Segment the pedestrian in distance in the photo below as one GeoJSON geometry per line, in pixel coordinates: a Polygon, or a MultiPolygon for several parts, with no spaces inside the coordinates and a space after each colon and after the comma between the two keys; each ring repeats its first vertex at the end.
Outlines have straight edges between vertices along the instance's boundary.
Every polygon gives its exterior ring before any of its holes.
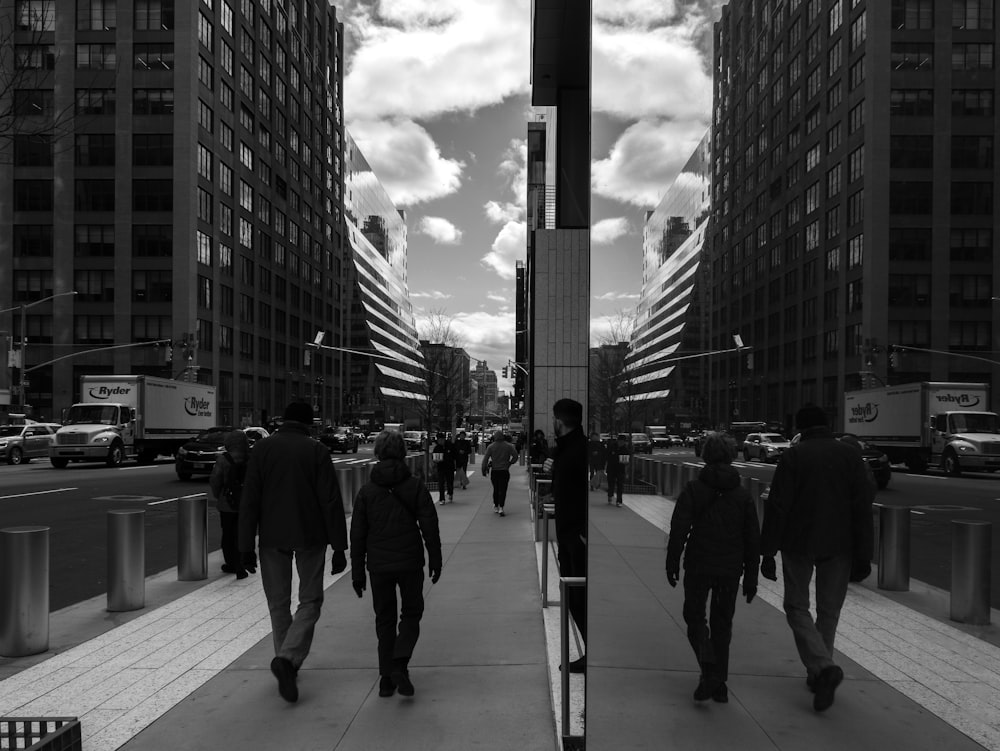
{"type": "Polygon", "coordinates": [[[540,429],[536,429],[533,434],[529,449],[529,456],[530,464],[539,465],[543,464],[549,455],[549,449],[545,433],[540,429]]]}
{"type": "Polygon", "coordinates": [[[505,503],[510,477],[510,467],[517,462],[518,456],[515,448],[510,442],[510,437],[498,431],[485,451],[481,466],[481,470],[484,477],[489,475],[493,488],[494,513],[501,517],[505,516],[505,503]]]}
{"type": "MultiPolygon", "coordinates": [[[[583,430],[583,404],[565,397],[553,405],[553,429],[556,436],[556,444],[551,456],[544,463],[544,471],[552,473],[551,490],[555,505],[556,517],[557,558],[561,577],[583,577],[587,576],[588,471],[587,437],[583,430]]],[[[586,590],[579,587],[571,587],[568,596],[568,608],[585,645],[587,637],[586,590]]],[[[584,673],[586,669],[586,656],[582,655],[568,665],[570,673],[584,673]]]]}
{"type": "Polygon", "coordinates": [[[461,489],[465,489],[469,486],[468,468],[470,459],[472,452],[472,445],[467,436],[466,431],[461,431],[458,436],[455,442],[456,464],[456,478],[461,489]]]}
{"type": "Polygon", "coordinates": [[[796,414],[796,426],[802,438],[779,458],[766,504],[761,535],[761,574],[769,580],[777,581],[775,554],[781,551],[784,591],[783,606],[801,660],[807,671],[807,685],[814,693],[813,706],[816,711],[826,711],[834,702],[835,692],[843,678],[843,670],[834,662],[834,645],[839,617],[850,581],[861,581],[870,574],[873,549],[872,503],[875,491],[867,475],[865,463],[858,449],[835,438],[829,429],[825,412],[818,405],[804,405],[796,414]],[[810,582],[815,574],[816,618],[810,612],[810,582]]]}
{"type": "Polygon", "coordinates": [[[626,473],[630,463],[630,456],[629,443],[625,434],[620,434],[615,438],[609,439],[607,446],[605,470],[608,481],[608,505],[616,500],[618,507],[623,506],[623,496],[626,473]]]}
{"type": "Polygon", "coordinates": [[[590,473],[590,490],[595,490],[600,489],[603,475],[605,471],[605,466],[607,462],[607,447],[604,442],[600,439],[600,435],[595,431],[590,434],[590,439],[588,443],[588,457],[590,473]]]}
{"type": "Polygon", "coordinates": [[[275,433],[257,443],[250,455],[239,517],[239,546],[245,565],[250,561],[258,534],[261,578],[270,614],[275,655],[270,666],[278,682],[279,693],[288,703],[298,700],[297,674],[309,652],[324,598],[324,572],[326,546],[332,547],[331,573],[336,574],[346,570],[347,531],[344,507],[329,450],[310,435],[313,411],[308,403],[294,401],[284,410],[284,421],[275,433]],[[299,577],[298,606],[293,616],[290,609],[293,564],[299,577]]]}
{"type": "Polygon", "coordinates": [[[735,441],[728,435],[713,432],[706,440],[701,453],[705,463],[696,480],[688,483],[679,494],[671,520],[666,559],[666,576],[671,587],[675,587],[679,578],[682,552],[684,556],[684,596],[683,615],[687,628],[687,635],[700,667],[700,679],[693,698],[698,701],[728,702],[728,668],[733,618],[742,575],[742,592],[749,604],[757,592],[760,545],[760,527],[755,505],[749,492],[742,487],[740,475],[731,464],[736,455],[735,441]],[[706,622],[706,603],[711,601],[711,612],[706,622]]]}
{"type": "Polygon", "coordinates": [[[396,432],[384,431],[375,438],[374,455],[378,461],[372,470],[370,479],[357,494],[353,508],[350,532],[353,588],[360,599],[366,587],[366,569],[370,578],[378,648],[379,672],[379,697],[390,697],[397,689],[402,696],[412,696],[415,690],[409,675],[408,665],[420,633],[420,622],[423,614],[424,550],[426,546],[428,569],[432,583],[438,583],[442,568],[442,554],[438,520],[431,495],[423,481],[412,476],[405,462],[406,450],[402,437],[396,432]],[[400,604],[397,612],[397,590],[400,604]]]}
{"type": "Polygon", "coordinates": [[[454,445],[450,439],[446,437],[445,433],[440,432],[436,434],[435,444],[431,447],[432,458],[434,462],[439,492],[439,504],[443,505],[447,502],[453,502],[454,482],[457,456],[454,445]]]}
{"type": "Polygon", "coordinates": [[[209,479],[209,486],[216,500],[222,530],[221,545],[224,562],[222,566],[222,572],[235,574],[237,579],[246,579],[249,573],[256,573],[256,560],[248,557],[247,561],[249,565],[245,565],[239,549],[239,509],[242,496],[250,450],[248,436],[241,430],[235,430],[226,434],[223,442],[224,450],[217,460],[209,479]]]}

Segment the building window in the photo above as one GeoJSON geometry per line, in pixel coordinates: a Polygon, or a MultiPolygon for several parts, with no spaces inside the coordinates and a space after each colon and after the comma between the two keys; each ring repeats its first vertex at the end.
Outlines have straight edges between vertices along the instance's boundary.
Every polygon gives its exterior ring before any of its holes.
{"type": "Polygon", "coordinates": [[[148,270],[132,271],[132,301],[137,302],[171,302],[173,298],[172,293],[172,270],[148,270]]]}
{"type": "Polygon", "coordinates": [[[211,183],[213,176],[213,156],[211,150],[203,144],[198,143],[197,148],[197,174],[211,183]]]}
{"type": "Polygon", "coordinates": [[[994,113],[994,94],[992,89],[953,89],[952,94],[952,116],[987,116],[992,117],[994,113]]]}
{"type": "Polygon", "coordinates": [[[17,30],[38,32],[55,30],[55,2],[51,0],[18,0],[16,8],[17,22],[17,30]]]}
{"type": "Polygon", "coordinates": [[[171,166],[173,162],[173,135],[169,133],[155,134],[147,134],[135,133],[133,137],[133,166],[171,166]]]}
{"type": "Polygon", "coordinates": [[[892,89],[890,93],[890,116],[933,116],[933,89],[892,89]]]}
{"type": "Polygon", "coordinates": [[[144,225],[134,225],[132,229],[132,255],[136,257],[172,257],[172,235],[173,229],[172,225],[144,225]]]}
{"type": "Polygon", "coordinates": [[[14,254],[19,257],[51,257],[53,250],[53,236],[51,224],[44,225],[14,224],[13,233],[14,254]]]}
{"type": "Polygon", "coordinates": [[[858,234],[848,240],[848,271],[863,266],[864,256],[864,234],[858,234]]]}
{"type": "Polygon", "coordinates": [[[173,211],[173,181],[169,179],[133,179],[133,211],[173,211]]]}
{"type": "Polygon", "coordinates": [[[116,0],[77,0],[77,30],[92,30],[99,31],[116,29],[117,24],[117,15],[116,0]]]}
{"type": "Polygon", "coordinates": [[[75,111],[76,115],[111,115],[116,113],[116,98],[114,89],[77,89],[75,111]]]}
{"type": "Polygon", "coordinates": [[[863,10],[851,23],[850,34],[850,43],[849,48],[852,53],[865,43],[867,34],[866,27],[866,11],[863,10]]]}
{"type": "Polygon", "coordinates": [[[197,279],[197,298],[198,306],[208,310],[212,310],[212,301],[213,283],[211,279],[200,274],[197,279]]]}
{"type": "Polygon", "coordinates": [[[52,137],[46,134],[28,135],[19,134],[13,136],[14,156],[14,166],[51,166],[53,162],[53,148],[52,137]]]}
{"type": "Polygon", "coordinates": [[[198,12],[198,20],[197,31],[199,43],[211,53],[214,53],[214,29],[212,24],[209,20],[203,13],[198,12]]]}
{"type": "Polygon", "coordinates": [[[992,135],[963,135],[959,136],[952,136],[951,149],[951,163],[953,168],[974,169],[992,169],[994,165],[994,141],[992,135]]]}
{"type": "Polygon", "coordinates": [[[989,228],[967,228],[963,229],[952,229],[950,235],[950,260],[955,261],[980,262],[989,262],[993,260],[993,230],[989,228]]]}
{"type": "Polygon", "coordinates": [[[113,257],[115,249],[115,240],[114,225],[75,225],[74,230],[74,257],[113,257]]]}
{"type": "Polygon", "coordinates": [[[173,70],[175,66],[174,47],[173,43],[137,43],[133,45],[134,68],[141,70],[173,70]]]}
{"type": "Polygon", "coordinates": [[[169,30],[174,28],[174,0],[134,0],[134,11],[135,29],[155,31],[162,30],[169,30]]]}
{"type": "MultiPolygon", "coordinates": [[[[20,303],[37,301],[52,295],[54,291],[53,282],[53,274],[51,270],[26,270],[14,272],[13,289],[13,301],[20,303]]],[[[79,291],[79,287],[75,286],[73,288],[79,291]]]]}
{"type": "Polygon", "coordinates": [[[211,352],[214,346],[212,322],[204,319],[197,319],[196,326],[196,333],[199,351],[211,352]]]}
{"type": "Polygon", "coordinates": [[[198,103],[198,121],[200,127],[210,133],[214,133],[214,113],[211,107],[199,98],[198,103]]]}
{"type": "Polygon", "coordinates": [[[992,278],[988,275],[951,275],[949,285],[949,307],[958,308],[972,307],[987,308],[992,304],[992,278]]]}
{"type": "Polygon", "coordinates": [[[233,254],[232,248],[227,244],[220,242],[218,246],[218,268],[222,274],[231,277],[233,272],[233,264],[232,260],[233,254]]]}
{"type": "Polygon", "coordinates": [[[930,42],[893,42],[891,48],[891,70],[896,71],[916,71],[921,70],[928,71],[933,69],[934,53],[934,44],[930,42]]]}
{"type": "Polygon", "coordinates": [[[212,193],[200,187],[197,188],[197,216],[199,220],[207,224],[212,224],[213,220],[213,207],[214,205],[212,193]]]}
{"type": "Polygon", "coordinates": [[[197,262],[206,266],[212,267],[212,237],[198,229],[196,232],[196,254],[197,262]]]}
{"type": "Polygon", "coordinates": [[[114,316],[108,315],[74,315],[74,344],[110,344],[114,342],[114,316]]]}
{"type": "Polygon", "coordinates": [[[53,207],[53,181],[49,179],[36,179],[26,180],[14,180],[14,211],[51,211],[53,207]]]}
{"type": "Polygon", "coordinates": [[[952,25],[953,29],[974,30],[993,30],[994,18],[993,0],[952,0],[952,25]]]}
{"type": "Polygon", "coordinates": [[[896,228],[890,228],[889,235],[889,261],[926,261],[930,259],[932,239],[930,228],[914,227],[896,228]]]}
{"type": "Polygon", "coordinates": [[[890,341],[898,344],[921,347],[927,347],[930,343],[930,321],[915,321],[911,320],[899,321],[890,320],[888,329],[890,341]]]}
{"type": "Polygon", "coordinates": [[[117,66],[117,57],[116,44],[76,44],[76,58],[75,67],[79,69],[102,70],[115,70],[117,66]]]}
{"type": "Polygon", "coordinates": [[[146,341],[151,342],[164,340],[172,338],[171,316],[134,316],[132,320],[132,341],[146,341]]]}
{"type": "Polygon", "coordinates": [[[231,196],[233,193],[233,171],[231,167],[220,160],[219,163],[219,189],[223,194],[231,196]]]}
{"type": "Polygon", "coordinates": [[[233,355],[233,330],[231,326],[223,325],[219,325],[219,350],[220,354],[229,355],[233,355]]]}
{"type": "Polygon", "coordinates": [[[890,274],[888,284],[888,303],[890,307],[908,307],[929,305],[931,292],[931,276],[927,274],[890,274]]]}
{"type": "Polygon", "coordinates": [[[933,18],[934,4],[933,0],[891,0],[891,25],[893,29],[933,29],[933,18]]]}
{"type": "Polygon", "coordinates": [[[889,209],[891,214],[914,214],[931,215],[933,208],[933,183],[929,181],[890,181],[889,209]]]}
{"type": "Polygon", "coordinates": [[[848,281],[846,288],[846,312],[850,313],[857,312],[863,309],[863,279],[848,281]]]}
{"type": "Polygon", "coordinates": [[[864,218],[864,190],[862,189],[850,195],[848,201],[848,226],[853,226],[862,222],[864,218]]]}
{"type": "Polygon", "coordinates": [[[994,69],[994,45],[990,43],[954,43],[952,49],[952,69],[956,71],[989,70],[994,69]]]}
{"type": "Polygon", "coordinates": [[[897,168],[931,168],[933,164],[933,135],[890,135],[890,167],[897,168]]]}
{"type": "Polygon", "coordinates": [[[864,147],[863,145],[852,151],[848,158],[849,173],[848,176],[848,184],[852,183],[864,176],[864,147]]]}
{"type": "Polygon", "coordinates": [[[226,315],[233,315],[233,288],[225,284],[220,284],[219,297],[219,311],[226,315]]]}
{"type": "Polygon", "coordinates": [[[198,62],[198,81],[209,90],[214,90],[214,71],[212,65],[203,57],[199,55],[198,62]]]}
{"type": "Polygon", "coordinates": [[[55,70],[55,50],[54,45],[28,44],[15,46],[15,68],[19,70],[55,70]]]}
{"type": "Polygon", "coordinates": [[[951,182],[951,215],[992,215],[993,201],[993,182],[978,181],[980,182],[951,182]]]}
{"type": "Polygon", "coordinates": [[[986,351],[991,349],[991,340],[992,336],[990,323],[981,321],[951,321],[949,325],[949,349],[953,351],[986,351]]]}
{"type": "Polygon", "coordinates": [[[857,61],[850,66],[849,71],[849,90],[852,91],[859,87],[865,81],[865,66],[866,56],[861,56],[857,61]]]}
{"type": "Polygon", "coordinates": [[[172,115],[174,111],[174,91],[171,87],[161,89],[134,89],[133,94],[133,115],[172,115]]]}
{"type": "Polygon", "coordinates": [[[849,110],[848,117],[848,133],[852,134],[864,127],[865,121],[865,117],[864,100],[862,100],[849,110]]]}

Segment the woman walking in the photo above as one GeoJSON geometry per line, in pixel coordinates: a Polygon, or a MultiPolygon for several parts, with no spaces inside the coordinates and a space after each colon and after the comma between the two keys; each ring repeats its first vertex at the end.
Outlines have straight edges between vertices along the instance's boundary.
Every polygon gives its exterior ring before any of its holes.
{"type": "Polygon", "coordinates": [[[671,521],[666,560],[666,576],[672,588],[678,582],[682,552],[686,550],[684,557],[684,597],[683,614],[687,627],[687,635],[701,669],[701,676],[693,698],[698,701],[728,702],[728,664],[733,619],[741,574],[743,580],[742,591],[748,604],[756,595],[759,566],[760,529],[755,506],[748,491],[741,486],[739,473],[730,465],[736,454],[736,445],[729,436],[713,432],[707,438],[702,449],[702,458],[706,463],[696,480],[688,483],[678,498],[671,521]],[[711,598],[711,613],[706,623],[706,603],[711,598]]]}
{"type": "Polygon", "coordinates": [[[241,559],[238,542],[239,505],[243,489],[250,449],[248,437],[242,430],[235,430],[226,434],[223,440],[224,451],[217,460],[209,479],[209,486],[216,499],[222,529],[221,546],[224,562],[222,566],[223,572],[235,574],[237,579],[246,579],[249,573],[255,573],[256,566],[246,566],[241,559]]]}

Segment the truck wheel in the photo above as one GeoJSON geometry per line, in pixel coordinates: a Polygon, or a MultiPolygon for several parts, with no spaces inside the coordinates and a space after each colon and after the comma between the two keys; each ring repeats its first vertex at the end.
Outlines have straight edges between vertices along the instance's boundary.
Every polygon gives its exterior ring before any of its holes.
{"type": "Polygon", "coordinates": [[[24,460],[23,453],[20,448],[15,447],[10,449],[7,458],[7,463],[11,465],[20,465],[24,460]]]}
{"type": "Polygon", "coordinates": [[[111,467],[120,467],[124,460],[124,450],[121,444],[115,442],[111,447],[107,456],[106,462],[106,466],[111,467]]]}
{"type": "Polygon", "coordinates": [[[52,466],[57,469],[64,469],[68,466],[69,460],[64,458],[59,458],[52,457],[50,460],[52,466]]]}
{"type": "Polygon", "coordinates": [[[947,475],[956,477],[961,475],[961,469],[957,455],[953,450],[948,450],[944,455],[942,461],[942,468],[947,475]]]}

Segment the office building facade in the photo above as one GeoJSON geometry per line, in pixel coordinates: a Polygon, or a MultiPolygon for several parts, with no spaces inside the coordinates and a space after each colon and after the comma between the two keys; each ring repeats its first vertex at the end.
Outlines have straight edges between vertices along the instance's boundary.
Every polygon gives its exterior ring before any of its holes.
{"type": "Polygon", "coordinates": [[[328,1],[240,0],[81,0],[72,4],[19,0],[6,6],[13,29],[13,76],[11,158],[0,165],[0,190],[13,199],[0,204],[0,299],[20,308],[0,323],[26,333],[29,383],[25,396],[37,415],[55,417],[78,397],[78,376],[87,373],[142,373],[195,379],[216,385],[221,423],[264,423],[292,399],[312,400],[318,418],[335,421],[340,413],[341,353],[309,353],[305,346],[322,329],[327,345],[343,343],[343,31],[328,1]]]}
{"type": "Polygon", "coordinates": [[[871,384],[931,380],[997,382],[994,301],[998,282],[995,255],[997,205],[995,23],[992,0],[792,0],[769,2],[729,2],[715,28],[713,136],[713,217],[708,244],[711,267],[710,316],[713,349],[725,348],[737,332],[753,351],[713,362],[709,386],[714,422],[756,418],[790,424],[796,408],[807,401],[824,406],[834,425],[841,425],[843,391],[871,384]],[[890,356],[893,345],[909,348],[890,356]]]}

